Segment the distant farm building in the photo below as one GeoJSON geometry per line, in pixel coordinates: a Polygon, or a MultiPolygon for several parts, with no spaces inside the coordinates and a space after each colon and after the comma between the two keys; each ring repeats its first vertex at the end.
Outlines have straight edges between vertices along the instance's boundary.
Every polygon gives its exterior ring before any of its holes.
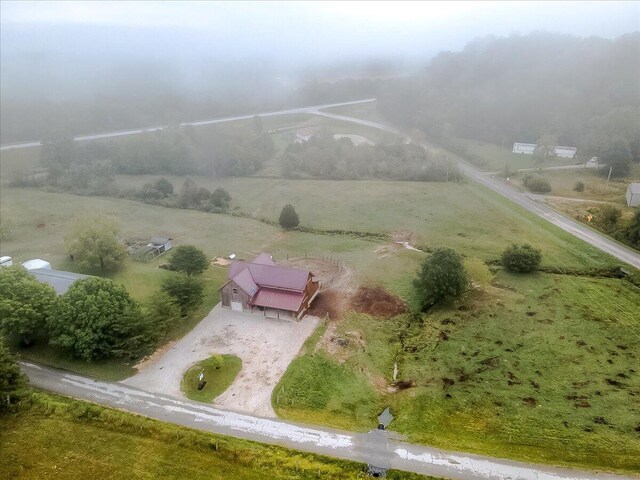
{"type": "Polygon", "coordinates": [[[33,259],[22,264],[39,282],[47,284],[53,287],[57,294],[61,295],[67,292],[71,285],[78,280],[89,278],[88,276],[71,272],[63,271],[52,269],[50,263],[40,259],[33,259]]]}
{"type": "Polygon", "coordinates": [[[127,248],[127,252],[136,260],[141,261],[149,261],[163,254],[172,248],[171,238],[161,237],[152,237],[148,243],[138,242],[131,245],[127,248]]]}
{"type": "Polygon", "coordinates": [[[556,157],[564,158],[568,158],[573,159],[577,152],[577,147],[556,146],[554,149],[554,153],[556,157]]]}
{"type": "Polygon", "coordinates": [[[537,146],[536,144],[518,143],[514,143],[512,153],[523,154],[532,155],[534,152],[537,146]]]}
{"type": "Polygon", "coordinates": [[[627,206],[631,207],[635,207],[640,205],[640,183],[636,182],[629,184],[626,195],[627,206]]]}
{"type": "Polygon", "coordinates": [[[268,254],[262,253],[250,262],[238,261],[233,261],[229,267],[228,276],[228,282],[220,288],[223,307],[239,311],[261,311],[267,317],[289,319],[301,319],[309,308],[318,291],[319,286],[318,282],[308,270],[292,268],[277,265],[268,254]]]}
{"type": "Polygon", "coordinates": [[[315,133],[314,129],[311,128],[307,126],[300,128],[296,131],[296,136],[294,140],[295,143],[300,143],[309,141],[310,139],[315,133]]]}

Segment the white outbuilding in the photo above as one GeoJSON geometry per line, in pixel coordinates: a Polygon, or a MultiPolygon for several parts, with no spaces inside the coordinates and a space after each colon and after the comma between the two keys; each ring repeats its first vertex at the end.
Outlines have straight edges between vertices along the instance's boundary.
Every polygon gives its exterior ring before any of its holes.
{"type": "Polygon", "coordinates": [[[532,155],[537,147],[537,145],[535,144],[521,143],[514,143],[512,153],[532,155]]]}
{"type": "Polygon", "coordinates": [[[562,158],[566,158],[573,159],[577,152],[577,147],[557,146],[554,149],[554,153],[556,157],[562,158]]]}
{"type": "Polygon", "coordinates": [[[29,270],[42,269],[48,269],[50,270],[52,268],[50,263],[44,260],[40,259],[30,259],[32,260],[25,261],[22,265],[25,269],[29,270]]]}
{"type": "Polygon", "coordinates": [[[630,207],[636,207],[640,205],[640,182],[635,182],[630,184],[629,184],[627,189],[626,196],[627,205],[630,207]]]}

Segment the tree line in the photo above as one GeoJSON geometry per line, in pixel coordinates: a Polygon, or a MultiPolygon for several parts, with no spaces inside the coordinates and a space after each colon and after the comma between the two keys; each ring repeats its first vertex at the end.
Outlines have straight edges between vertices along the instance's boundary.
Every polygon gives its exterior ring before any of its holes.
{"type": "MultiPolygon", "coordinates": [[[[528,35],[514,35],[504,38],[489,37],[471,42],[461,52],[443,52],[436,56],[425,70],[414,76],[390,81],[378,94],[378,107],[381,113],[391,121],[407,128],[417,128],[447,147],[456,147],[456,138],[475,139],[509,147],[515,142],[536,143],[543,138],[553,138],[557,145],[577,146],[582,159],[608,155],[622,159],[623,164],[640,159],[640,33],[628,34],[613,40],[592,37],[582,38],[546,33],[533,33],[528,35]]],[[[627,167],[616,168],[619,175],[626,175],[627,167]]]]}
{"type": "Polygon", "coordinates": [[[107,141],[75,142],[70,138],[61,138],[45,141],[41,149],[40,164],[46,171],[45,177],[35,177],[29,172],[19,172],[19,177],[12,180],[16,186],[29,186],[43,183],[49,186],[80,193],[107,194],[112,188],[115,174],[152,174],[230,176],[247,176],[256,172],[276,151],[270,135],[256,130],[260,125],[254,122],[254,128],[239,129],[224,133],[214,129],[178,128],[143,134],[124,139],[111,139],[107,141]]]}
{"type": "Polygon", "coordinates": [[[419,145],[399,143],[388,145],[372,145],[364,144],[356,145],[348,138],[335,139],[327,130],[311,137],[308,141],[289,145],[281,157],[283,175],[288,178],[315,178],[339,180],[358,179],[385,179],[415,181],[456,181],[462,178],[455,165],[450,165],[447,159],[430,154],[419,145]]]}

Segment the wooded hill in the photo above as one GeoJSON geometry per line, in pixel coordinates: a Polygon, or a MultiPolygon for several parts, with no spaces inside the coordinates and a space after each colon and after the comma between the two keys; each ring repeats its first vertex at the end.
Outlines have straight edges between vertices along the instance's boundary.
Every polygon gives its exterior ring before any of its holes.
{"type": "Polygon", "coordinates": [[[469,43],[461,52],[444,52],[435,57],[424,71],[411,77],[395,79],[378,94],[378,109],[391,121],[409,128],[418,128],[434,139],[470,138],[509,146],[514,142],[536,143],[543,135],[555,136],[559,145],[578,146],[584,155],[597,154],[602,145],[614,135],[622,136],[628,143],[635,161],[640,160],[640,33],[628,34],[613,40],[598,38],[582,38],[546,33],[534,33],[526,36],[515,35],[505,38],[489,37],[469,43]]]}

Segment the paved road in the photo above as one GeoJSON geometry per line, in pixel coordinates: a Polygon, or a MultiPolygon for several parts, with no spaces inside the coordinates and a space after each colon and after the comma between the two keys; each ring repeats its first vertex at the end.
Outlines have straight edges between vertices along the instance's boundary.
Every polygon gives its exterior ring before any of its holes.
{"type": "MultiPolygon", "coordinates": [[[[320,109],[374,102],[375,98],[361,100],[322,105],[299,107],[290,109],[254,114],[254,113],[245,115],[225,117],[213,119],[189,122],[183,122],[179,124],[181,127],[192,126],[201,126],[250,119],[257,115],[263,117],[268,117],[304,113],[316,112],[320,109]]],[[[75,136],[73,140],[77,142],[118,137],[123,136],[138,135],[147,132],[153,132],[165,129],[167,125],[157,125],[148,127],[84,135],[75,136]]],[[[30,141],[18,143],[0,145],[0,151],[24,148],[28,148],[42,145],[42,141],[30,141]]]]}
{"type": "MultiPolygon", "coordinates": [[[[550,208],[533,200],[526,195],[500,180],[495,178],[467,163],[460,160],[458,166],[463,174],[544,219],[582,240],[628,264],[640,269],[640,253],[615,241],[608,237],[598,233],[550,208]]],[[[385,124],[324,112],[309,110],[314,114],[367,126],[399,134],[398,130],[385,124]]],[[[431,149],[430,145],[422,145],[426,148],[431,149]]]]}
{"type": "Polygon", "coordinates": [[[375,465],[384,468],[391,468],[453,479],[521,480],[621,480],[630,477],[549,467],[475,455],[444,451],[427,447],[414,445],[389,438],[388,433],[375,430],[369,433],[359,434],[250,416],[220,409],[204,404],[151,393],[119,383],[104,382],[43,367],[29,363],[22,363],[21,367],[34,386],[60,394],[89,401],[171,423],[214,433],[232,436],[375,465]]]}

